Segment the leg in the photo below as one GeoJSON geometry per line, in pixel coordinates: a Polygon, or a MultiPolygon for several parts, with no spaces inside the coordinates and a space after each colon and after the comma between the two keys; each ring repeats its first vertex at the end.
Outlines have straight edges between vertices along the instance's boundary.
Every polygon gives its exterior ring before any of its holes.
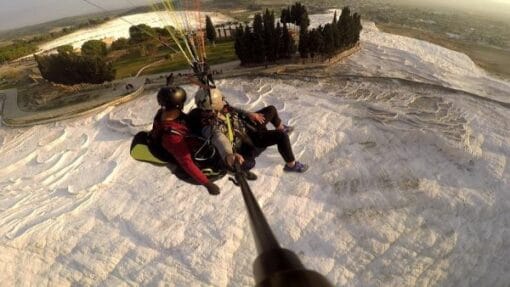
{"type": "Polygon", "coordinates": [[[270,121],[276,129],[281,129],[283,125],[281,120],[275,107],[271,105],[271,106],[266,107],[256,112],[261,114],[264,115],[265,120],[264,125],[258,124],[257,124],[259,128],[263,128],[263,130],[266,130],[265,124],[266,126],[270,121]]]}
{"type": "Polygon", "coordinates": [[[290,142],[288,135],[281,131],[275,130],[262,130],[257,132],[250,134],[250,138],[252,139],[255,146],[259,148],[263,148],[274,145],[277,145],[280,154],[287,164],[294,165],[295,159],[290,142]]]}

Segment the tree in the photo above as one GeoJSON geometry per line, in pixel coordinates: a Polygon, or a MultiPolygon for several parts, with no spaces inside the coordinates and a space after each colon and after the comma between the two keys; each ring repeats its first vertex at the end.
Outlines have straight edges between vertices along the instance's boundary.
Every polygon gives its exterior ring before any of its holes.
{"type": "Polygon", "coordinates": [[[336,50],[341,49],[342,47],[342,40],[340,36],[340,33],[337,22],[335,21],[333,21],[331,27],[331,28],[333,32],[333,39],[334,43],[333,43],[336,50]]]}
{"type": "Polygon", "coordinates": [[[155,36],[156,33],[153,28],[145,24],[141,24],[139,25],[131,26],[129,29],[130,38],[130,42],[133,43],[141,43],[146,41],[150,39],[155,36]]]}
{"type": "Polygon", "coordinates": [[[300,31],[299,47],[298,48],[300,55],[303,58],[308,58],[309,56],[309,34],[307,28],[306,22],[301,22],[300,31]]]}
{"type": "Polygon", "coordinates": [[[293,38],[288,29],[287,24],[284,23],[283,27],[282,36],[281,53],[281,57],[286,58],[291,58],[292,56],[295,52],[295,43],[293,38]]]}
{"type": "Polygon", "coordinates": [[[281,11],[280,22],[283,24],[290,23],[292,22],[291,17],[290,10],[291,8],[289,7],[287,8],[283,8],[281,11]]]}
{"type": "Polygon", "coordinates": [[[280,59],[281,57],[281,53],[280,53],[282,45],[282,41],[283,31],[281,26],[279,22],[278,22],[275,29],[274,42],[274,58],[276,59],[280,59]]]}
{"type": "Polygon", "coordinates": [[[309,47],[310,55],[312,59],[315,58],[316,54],[318,54],[322,52],[324,46],[324,42],[322,34],[319,27],[319,29],[313,29],[309,34],[309,47]]]}
{"type": "Polygon", "coordinates": [[[275,20],[274,13],[269,12],[267,8],[263,16],[264,32],[264,42],[266,49],[266,60],[272,62],[276,61],[277,53],[275,49],[277,39],[275,37],[276,32],[275,29],[275,20]]]}
{"type": "Polygon", "coordinates": [[[264,30],[263,21],[262,17],[260,13],[257,13],[254,18],[253,25],[253,42],[254,52],[253,56],[256,63],[261,63],[265,62],[266,58],[266,49],[264,41],[264,30]]]}
{"type": "Polygon", "coordinates": [[[240,25],[236,28],[234,36],[234,46],[235,52],[237,56],[240,60],[241,61],[241,65],[245,64],[246,61],[245,56],[245,49],[243,41],[244,31],[241,25],[240,25]]]}
{"type": "Polygon", "coordinates": [[[353,30],[352,43],[353,45],[360,41],[360,34],[362,30],[361,17],[359,14],[355,13],[353,16],[353,30]]]}
{"type": "Polygon", "coordinates": [[[206,19],[206,37],[211,43],[215,43],[217,36],[215,28],[211,19],[207,14],[206,19]]]}
{"type": "Polygon", "coordinates": [[[100,57],[105,57],[107,54],[107,48],[105,43],[99,40],[89,40],[82,45],[81,50],[81,54],[85,56],[100,57]]]}
{"type": "Polygon", "coordinates": [[[53,82],[69,85],[81,83],[90,83],[97,84],[113,80],[115,76],[115,71],[111,63],[103,61],[103,58],[98,57],[82,56],[72,53],[63,53],[59,54],[53,54],[45,56],[41,56],[35,55],[35,59],[42,76],[46,79],[53,82]]]}
{"type": "Polygon", "coordinates": [[[120,50],[127,49],[129,46],[129,41],[125,38],[120,38],[112,42],[110,49],[113,50],[120,50]]]}
{"type": "Polygon", "coordinates": [[[72,45],[64,45],[57,47],[57,52],[60,54],[70,53],[74,53],[74,49],[72,45]]]}
{"type": "Polygon", "coordinates": [[[338,22],[338,37],[339,39],[338,44],[338,48],[342,49],[348,46],[349,46],[349,31],[352,29],[351,26],[352,21],[349,7],[344,7],[340,16],[340,18],[338,22]]]}
{"type": "Polygon", "coordinates": [[[243,41],[244,47],[245,48],[244,53],[246,61],[246,63],[253,63],[255,58],[254,55],[255,48],[253,44],[254,42],[254,37],[253,33],[248,25],[246,25],[244,29],[243,37],[243,41]]]}
{"type": "Polygon", "coordinates": [[[334,44],[334,34],[333,29],[331,24],[327,24],[324,26],[323,33],[324,45],[323,49],[323,53],[327,56],[329,57],[335,52],[336,48],[334,44]]]}
{"type": "Polygon", "coordinates": [[[169,37],[171,36],[169,32],[166,28],[157,27],[153,28],[154,30],[154,31],[158,37],[169,37]]]}
{"type": "Polygon", "coordinates": [[[303,10],[300,16],[299,16],[300,18],[298,22],[299,22],[298,27],[299,25],[301,30],[304,26],[306,29],[308,28],[310,24],[310,20],[308,14],[306,10],[303,5],[303,10]]]}
{"type": "Polygon", "coordinates": [[[299,12],[298,9],[299,7],[297,6],[301,4],[299,3],[295,3],[295,4],[291,6],[290,13],[290,23],[292,23],[296,24],[297,22],[299,12]]]}
{"type": "Polygon", "coordinates": [[[302,21],[304,21],[308,24],[305,25],[308,27],[310,22],[309,20],[307,11],[305,7],[301,3],[297,2],[290,9],[290,22],[296,24],[297,26],[301,26],[302,21]]]}

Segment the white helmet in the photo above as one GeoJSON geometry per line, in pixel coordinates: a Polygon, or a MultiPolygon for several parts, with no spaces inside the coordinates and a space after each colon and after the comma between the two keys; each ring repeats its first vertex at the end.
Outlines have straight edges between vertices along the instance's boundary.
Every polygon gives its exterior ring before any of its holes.
{"type": "Polygon", "coordinates": [[[218,111],[222,110],[226,103],[224,97],[219,89],[215,88],[210,89],[210,93],[203,89],[198,90],[195,95],[195,102],[198,108],[205,110],[211,110],[218,111]]]}

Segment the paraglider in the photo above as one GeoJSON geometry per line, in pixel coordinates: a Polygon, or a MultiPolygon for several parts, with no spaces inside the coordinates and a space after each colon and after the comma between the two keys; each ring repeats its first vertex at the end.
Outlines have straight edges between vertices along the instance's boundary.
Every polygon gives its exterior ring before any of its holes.
{"type": "Polygon", "coordinates": [[[218,168],[218,157],[214,149],[210,146],[210,142],[192,134],[187,124],[187,116],[182,110],[187,97],[185,90],[179,87],[164,87],[157,94],[158,103],[161,107],[154,118],[153,127],[150,133],[143,132],[138,134],[134,139],[131,150],[131,156],[138,160],[145,161],[157,164],[169,164],[177,176],[186,181],[202,185],[206,188],[211,195],[218,195],[220,192],[219,187],[212,182],[218,179],[225,175],[224,171],[218,168]]]}
{"type": "Polygon", "coordinates": [[[307,165],[295,160],[288,134],[292,131],[292,127],[284,125],[275,107],[270,105],[254,113],[249,112],[230,106],[218,88],[209,90],[200,89],[195,96],[196,109],[190,112],[191,121],[200,125],[196,130],[201,132],[204,137],[209,138],[218,150],[228,167],[233,167],[234,160],[240,160],[244,170],[251,169],[255,164],[255,158],[269,146],[277,145],[279,153],[285,162],[284,171],[291,172],[304,172],[308,169],[307,165]],[[266,129],[269,122],[276,128],[272,130],[266,129]]]}

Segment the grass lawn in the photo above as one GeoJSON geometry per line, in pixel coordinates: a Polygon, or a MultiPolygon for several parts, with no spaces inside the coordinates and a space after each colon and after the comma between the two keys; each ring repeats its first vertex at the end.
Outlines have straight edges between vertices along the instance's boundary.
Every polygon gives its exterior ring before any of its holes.
{"type": "MultiPolygon", "coordinates": [[[[171,59],[165,59],[165,57],[171,50],[166,51],[162,51],[153,56],[130,58],[120,60],[114,63],[114,67],[117,71],[116,76],[117,79],[133,76],[143,67],[159,60],[164,60],[163,62],[145,69],[142,74],[152,74],[168,72],[185,69],[189,67],[189,65],[184,57],[181,53],[173,53],[171,59]]],[[[207,46],[207,54],[208,62],[212,65],[237,60],[234,47],[234,41],[229,41],[227,42],[222,42],[218,43],[214,46],[210,45],[207,46]]]]}
{"type": "Polygon", "coordinates": [[[135,76],[138,71],[143,67],[148,64],[152,61],[153,62],[157,60],[157,58],[145,57],[138,57],[134,58],[125,58],[118,61],[114,62],[113,66],[116,71],[116,79],[120,79],[132,76],[135,76]]]}
{"type": "Polygon", "coordinates": [[[504,78],[510,79],[510,50],[507,50],[474,43],[468,43],[464,41],[449,38],[445,35],[437,34],[421,30],[389,24],[377,24],[377,27],[384,32],[410,37],[430,42],[468,55],[475,63],[489,72],[504,78]]]}

